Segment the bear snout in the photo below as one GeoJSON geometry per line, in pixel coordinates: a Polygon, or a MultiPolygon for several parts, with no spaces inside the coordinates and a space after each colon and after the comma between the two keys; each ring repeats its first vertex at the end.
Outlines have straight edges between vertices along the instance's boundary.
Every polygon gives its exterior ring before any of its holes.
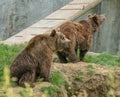
{"type": "Polygon", "coordinates": [[[66,40],[64,40],[68,43],[71,43],[71,40],[70,40],[66,38],[66,40]]]}
{"type": "Polygon", "coordinates": [[[105,14],[102,14],[101,16],[101,20],[103,20],[103,22],[106,18],[105,14]]]}

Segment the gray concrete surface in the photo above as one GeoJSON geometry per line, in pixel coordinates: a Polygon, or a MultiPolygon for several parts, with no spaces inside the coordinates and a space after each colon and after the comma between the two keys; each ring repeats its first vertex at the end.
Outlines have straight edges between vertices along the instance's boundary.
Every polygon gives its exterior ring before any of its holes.
{"type": "Polygon", "coordinates": [[[11,36],[15,34],[29,26],[45,17],[46,16],[50,14],[54,11],[65,5],[69,2],[73,0],[0,0],[0,39],[6,39],[11,36]]]}

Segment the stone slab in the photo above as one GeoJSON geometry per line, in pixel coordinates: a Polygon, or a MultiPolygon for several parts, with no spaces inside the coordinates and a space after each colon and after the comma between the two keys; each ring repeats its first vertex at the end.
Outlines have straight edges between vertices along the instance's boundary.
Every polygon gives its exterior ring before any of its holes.
{"type": "Polygon", "coordinates": [[[26,35],[22,37],[17,37],[13,36],[4,41],[3,43],[8,44],[19,44],[24,43],[28,41],[33,37],[35,36],[26,36],[26,35]]]}
{"type": "Polygon", "coordinates": [[[46,19],[61,19],[66,20],[70,17],[77,13],[78,12],[80,11],[78,10],[58,10],[56,11],[50,15],[45,18],[46,19]]]}
{"type": "Polygon", "coordinates": [[[86,4],[91,3],[97,0],[73,0],[73,1],[68,4],[81,4],[79,3],[83,4],[86,4]]]}
{"type": "Polygon", "coordinates": [[[42,34],[48,31],[48,29],[43,29],[31,27],[28,27],[28,28],[22,31],[17,34],[16,34],[13,36],[4,41],[4,43],[6,43],[10,44],[8,43],[13,44],[18,44],[22,43],[27,42],[33,37],[37,35],[42,34]]]}
{"type": "Polygon", "coordinates": [[[56,25],[64,21],[65,20],[42,20],[32,25],[31,27],[39,27],[44,29],[45,27],[46,29],[49,28],[47,29],[55,27],[56,25]]]}
{"type": "Polygon", "coordinates": [[[17,36],[20,37],[18,36],[31,35],[35,35],[42,34],[48,30],[49,29],[43,29],[31,27],[28,28],[13,36],[17,36]]]}
{"type": "Polygon", "coordinates": [[[69,4],[61,8],[63,10],[81,10],[85,8],[83,7],[85,7],[89,4],[85,4],[73,5],[69,5],[69,4]]]}

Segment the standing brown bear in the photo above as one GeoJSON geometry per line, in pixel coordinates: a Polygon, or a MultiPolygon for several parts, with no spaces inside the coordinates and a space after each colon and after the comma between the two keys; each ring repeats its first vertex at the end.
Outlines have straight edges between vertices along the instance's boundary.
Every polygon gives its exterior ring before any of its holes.
{"type": "Polygon", "coordinates": [[[63,50],[65,51],[58,51],[57,54],[59,58],[62,63],[66,63],[68,62],[67,58],[72,62],[77,62],[81,60],[82,62],[85,55],[88,51],[92,45],[93,37],[94,33],[97,32],[104,21],[105,20],[105,16],[103,15],[99,15],[93,14],[95,15],[88,15],[88,19],[86,20],[82,20],[78,22],[71,22],[73,21],[66,22],[59,26],[58,28],[67,38],[71,40],[72,43],[71,44],[69,49],[67,48],[63,50]],[[77,51],[78,47],[80,51],[80,59],[77,58],[77,51]]]}
{"type": "Polygon", "coordinates": [[[24,87],[25,86],[25,82],[29,84],[32,88],[34,86],[33,83],[37,77],[45,78],[44,79],[44,81],[49,81],[50,79],[49,80],[50,69],[51,65],[52,57],[53,52],[58,51],[62,51],[64,47],[68,47],[70,44],[70,40],[65,37],[65,35],[58,31],[54,30],[49,34],[44,34],[38,35],[31,39],[26,47],[15,59],[12,64],[10,68],[11,77],[16,78],[17,78],[17,82],[20,86],[24,87]]]}

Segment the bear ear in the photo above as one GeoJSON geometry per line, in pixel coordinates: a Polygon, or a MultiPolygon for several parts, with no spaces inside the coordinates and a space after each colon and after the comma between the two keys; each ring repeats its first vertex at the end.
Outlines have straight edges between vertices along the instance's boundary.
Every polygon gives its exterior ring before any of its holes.
{"type": "Polygon", "coordinates": [[[92,19],[97,26],[99,26],[98,19],[97,15],[94,15],[92,18],[92,19]]]}
{"type": "Polygon", "coordinates": [[[92,14],[88,14],[88,18],[92,18],[93,17],[92,14]]]}
{"type": "Polygon", "coordinates": [[[94,14],[92,18],[95,19],[97,19],[97,14],[94,14]]]}
{"type": "Polygon", "coordinates": [[[97,16],[96,12],[94,15],[93,13],[93,17],[97,16]]]}
{"type": "Polygon", "coordinates": [[[97,15],[95,13],[92,18],[93,20],[97,20],[97,15]]]}
{"type": "Polygon", "coordinates": [[[92,19],[93,17],[97,17],[96,12],[95,14],[91,15],[93,14],[89,14],[88,17],[88,18],[92,19]]]}
{"type": "Polygon", "coordinates": [[[50,36],[53,37],[56,35],[56,30],[54,30],[56,29],[52,30],[50,36]]]}

